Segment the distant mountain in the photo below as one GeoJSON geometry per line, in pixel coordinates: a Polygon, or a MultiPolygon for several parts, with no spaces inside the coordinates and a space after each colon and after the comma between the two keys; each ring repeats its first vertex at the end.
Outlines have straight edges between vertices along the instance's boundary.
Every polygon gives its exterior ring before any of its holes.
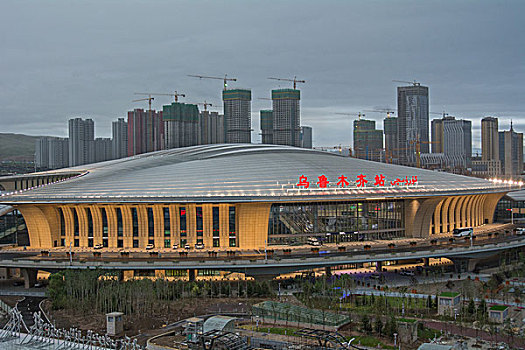
{"type": "Polygon", "coordinates": [[[4,133],[0,133],[0,161],[8,160],[25,161],[33,161],[35,152],[35,141],[41,136],[31,136],[20,134],[4,133]]]}

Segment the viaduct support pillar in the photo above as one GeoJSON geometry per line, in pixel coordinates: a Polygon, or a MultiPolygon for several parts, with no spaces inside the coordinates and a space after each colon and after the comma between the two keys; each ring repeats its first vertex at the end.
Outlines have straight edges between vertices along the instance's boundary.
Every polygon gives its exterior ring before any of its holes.
{"type": "Polygon", "coordinates": [[[26,289],[34,287],[36,283],[38,270],[36,269],[28,269],[24,268],[22,269],[21,270],[21,274],[24,279],[24,284],[26,289]]]}
{"type": "Polygon", "coordinates": [[[197,272],[196,273],[196,269],[189,269],[188,272],[188,277],[190,282],[191,282],[195,281],[197,272]]]}
{"type": "Polygon", "coordinates": [[[428,267],[429,265],[429,258],[425,257],[427,258],[423,258],[423,266],[428,267]]]}
{"type": "Polygon", "coordinates": [[[382,272],[382,268],[383,266],[382,261],[377,261],[376,264],[376,271],[381,272],[382,272]]]}
{"type": "Polygon", "coordinates": [[[330,277],[332,275],[331,268],[330,266],[326,266],[325,269],[325,275],[326,277],[330,277]]]}

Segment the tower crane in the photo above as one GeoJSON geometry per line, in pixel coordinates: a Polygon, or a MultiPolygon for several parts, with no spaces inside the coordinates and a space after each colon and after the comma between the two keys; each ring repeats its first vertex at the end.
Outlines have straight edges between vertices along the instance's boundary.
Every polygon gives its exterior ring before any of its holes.
{"type": "Polygon", "coordinates": [[[188,75],[189,77],[193,77],[201,79],[208,79],[223,80],[224,91],[225,90],[227,90],[227,82],[230,81],[237,81],[237,79],[235,78],[228,78],[226,73],[224,76],[224,78],[220,77],[207,76],[197,75],[188,75]]]}
{"type": "Polygon", "coordinates": [[[357,114],[358,119],[361,120],[361,117],[365,117],[365,114],[363,114],[360,112],[356,113],[333,113],[339,115],[356,116],[357,114]]]}
{"type": "Polygon", "coordinates": [[[450,115],[450,114],[445,112],[444,110],[442,113],[436,112],[429,112],[429,114],[442,115],[443,118],[445,118],[445,117],[450,115]]]}
{"type": "Polygon", "coordinates": [[[185,94],[179,93],[176,90],[175,92],[171,94],[165,93],[136,93],[134,94],[153,96],[173,96],[176,103],[177,101],[178,103],[178,97],[186,97],[185,94]]]}
{"type": "Polygon", "coordinates": [[[364,110],[364,112],[381,113],[385,113],[387,114],[387,118],[389,118],[392,116],[390,115],[396,112],[396,110],[394,109],[377,109],[375,110],[364,110]]]}
{"type": "Polygon", "coordinates": [[[293,82],[293,89],[296,90],[296,84],[299,83],[306,83],[306,81],[304,80],[298,80],[296,76],[295,75],[293,79],[279,78],[269,77],[268,79],[272,80],[285,81],[293,82]]]}
{"type": "Polygon", "coordinates": [[[392,80],[392,82],[404,83],[408,84],[412,84],[414,86],[420,86],[420,83],[415,80],[414,81],[410,81],[396,80],[392,80]]]}
{"type": "Polygon", "coordinates": [[[154,100],[154,97],[152,97],[152,94],[144,93],[134,93],[137,95],[149,95],[147,96],[149,97],[140,99],[132,100],[132,102],[135,102],[144,101],[148,100],[149,106],[149,111],[153,110],[151,108],[152,100],[154,100]]]}
{"type": "Polygon", "coordinates": [[[197,105],[201,105],[204,106],[204,111],[207,112],[207,107],[209,106],[213,106],[212,103],[208,103],[205,101],[202,103],[197,103],[197,105]]]}

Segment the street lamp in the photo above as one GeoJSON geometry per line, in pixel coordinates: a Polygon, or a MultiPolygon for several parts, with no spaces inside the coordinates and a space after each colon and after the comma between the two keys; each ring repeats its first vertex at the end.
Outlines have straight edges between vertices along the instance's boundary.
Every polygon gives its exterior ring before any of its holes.
{"type": "Polygon", "coordinates": [[[395,333],[393,334],[394,338],[394,346],[398,345],[397,344],[397,335],[399,334],[395,333]]]}

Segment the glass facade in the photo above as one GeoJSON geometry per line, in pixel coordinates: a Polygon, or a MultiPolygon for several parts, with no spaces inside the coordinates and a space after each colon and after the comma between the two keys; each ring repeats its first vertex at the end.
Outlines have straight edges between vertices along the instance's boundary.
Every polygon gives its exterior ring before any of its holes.
{"type": "Polygon", "coordinates": [[[371,201],[355,202],[301,203],[275,204],[271,205],[268,230],[269,244],[286,244],[298,242],[305,243],[309,237],[316,237],[320,240],[331,242],[367,240],[376,239],[386,239],[404,236],[404,201],[371,201]]]}
{"type": "Polygon", "coordinates": [[[220,245],[220,214],[219,207],[213,207],[212,210],[212,231],[213,243],[213,247],[219,247],[220,245]]]}
{"type": "Polygon", "coordinates": [[[147,208],[147,212],[148,228],[148,235],[149,237],[153,237],[154,235],[154,222],[153,209],[151,208],[147,208]]]}
{"type": "Polygon", "coordinates": [[[121,208],[116,208],[117,224],[117,236],[122,237],[123,235],[123,223],[122,212],[121,208]]]}
{"type": "Polygon", "coordinates": [[[202,207],[196,207],[196,225],[197,243],[202,245],[203,241],[203,214],[202,207]]]}
{"type": "Polygon", "coordinates": [[[79,236],[79,220],[77,212],[75,208],[72,208],[73,213],[74,229],[74,236],[79,236]]]}
{"type": "Polygon", "coordinates": [[[237,233],[236,226],[236,208],[232,205],[229,209],[228,218],[229,216],[229,246],[232,247],[236,247],[237,245],[237,236],[236,231],[237,233]]]}
{"type": "Polygon", "coordinates": [[[61,236],[65,236],[65,220],[63,212],[64,211],[60,208],[58,208],[60,224],[60,234],[61,236]]]}
{"type": "Polygon", "coordinates": [[[138,217],[137,208],[133,207],[134,208],[131,208],[132,219],[133,235],[134,237],[138,237],[139,232],[138,225],[138,217]]]}
{"type": "Polygon", "coordinates": [[[179,210],[179,217],[180,227],[179,225],[180,231],[180,244],[181,248],[188,243],[186,238],[187,236],[187,231],[186,212],[186,208],[184,207],[180,207],[179,210]]]}
{"type": "Polygon", "coordinates": [[[169,237],[171,235],[170,220],[170,211],[168,207],[164,207],[163,209],[164,225],[164,235],[165,237],[169,237]]]}
{"type": "Polygon", "coordinates": [[[108,235],[108,222],[107,213],[105,208],[101,208],[102,226],[103,232],[102,236],[105,237],[109,236],[108,235]]]}

